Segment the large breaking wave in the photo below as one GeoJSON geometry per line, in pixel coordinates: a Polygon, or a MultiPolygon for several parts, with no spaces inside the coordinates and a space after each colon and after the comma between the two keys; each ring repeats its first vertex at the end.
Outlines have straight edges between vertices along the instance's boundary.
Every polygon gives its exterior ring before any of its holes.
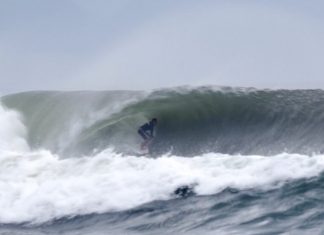
{"type": "Polygon", "coordinates": [[[138,148],[140,141],[136,131],[139,125],[153,117],[158,117],[157,137],[151,146],[151,152],[158,155],[168,152],[183,156],[193,156],[209,152],[271,155],[285,152],[309,154],[322,152],[323,148],[324,126],[324,92],[320,90],[279,90],[275,91],[244,89],[220,88],[180,88],[176,89],[159,90],[151,93],[121,91],[117,92],[33,92],[8,96],[3,98],[4,104],[12,109],[19,110],[24,117],[28,133],[28,143],[33,148],[45,147],[53,152],[71,154],[88,154],[111,147],[120,152],[128,153],[138,148]]]}
{"type": "Polygon", "coordinates": [[[286,182],[300,179],[320,176],[324,169],[322,150],[324,111],[324,92],[319,90],[275,91],[223,88],[178,88],[146,92],[111,91],[103,92],[31,92],[2,97],[3,104],[0,109],[0,223],[45,222],[65,217],[124,210],[157,200],[166,200],[176,197],[174,192],[183,186],[191,187],[197,195],[208,195],[217,194],[227,188],[268,190],[282,187],[286,182]],[[136,157],[141,140],[136,131],[138,126],[153,117],[157,117],[159,121],[156,138],[152,144],[150,157],[136,157]]]}

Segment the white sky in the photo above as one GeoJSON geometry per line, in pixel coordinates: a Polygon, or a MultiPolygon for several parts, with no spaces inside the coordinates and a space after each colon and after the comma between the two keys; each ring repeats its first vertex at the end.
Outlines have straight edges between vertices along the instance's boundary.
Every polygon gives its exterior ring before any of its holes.
{"type": "Polygon", "coordinates": [[[210,0],[117,0],[113,1],[105,0],[31,0],[27,1],[17,0],[0,0],[0,94],[32,90],[102,90],[125,89],[148,89],[184,85],[206,85],[249,86],[263,88],[324,88],[324,2],[319,0],[256,0],[252,1],[210,0]]]}

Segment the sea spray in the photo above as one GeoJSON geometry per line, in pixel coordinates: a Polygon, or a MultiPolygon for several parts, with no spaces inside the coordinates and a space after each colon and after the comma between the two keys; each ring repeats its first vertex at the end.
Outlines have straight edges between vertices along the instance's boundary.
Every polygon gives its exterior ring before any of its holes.
{"type": "Polygon", "coordinates": [[[71,217],[96,213],[106,213],[126,210],[157,200],[166,200],[175,198],[174,191],[185,185],[194,185],[193,191],[197,195],[210,195],[219,193],[228,188],[239,190],[251,189],[264,191],[281,187],[289,181],[306,178],[317,177],[324,169],[324,155],[311,156],[284,154],[269,157],[257,156],[235,156],[213,153],[190,158],[175,156],[164,156],[154,159],[144,157],[122,156],[110,150],[106,150],[95,156],[90,157],[63,159],[46,151],[38,151],[26,153],[12,153],[0,156],[0,223],[19,223],[24,222],[41,223],[65,217],[71,217]]]}
{"type": "Polygon", "coordinates": [[[25,151],[29,149],[26,139],[27,132],[25,127],[22,121],[22,118],[19,112],[12,110],[10,110],[2,106],[1,101],[0,103],[0,151],[25,151]]]}

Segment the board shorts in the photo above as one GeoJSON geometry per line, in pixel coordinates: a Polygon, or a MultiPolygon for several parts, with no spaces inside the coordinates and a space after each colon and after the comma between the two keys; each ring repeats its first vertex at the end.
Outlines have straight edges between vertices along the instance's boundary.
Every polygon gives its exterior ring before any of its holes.
{"type": "Polygon", "coordinates": [[[146,140],[150,139],[150,138],[149,134],[140,128],[139,130],[138,128],[138,134],[141,135],[144,140],[146,140]]]}

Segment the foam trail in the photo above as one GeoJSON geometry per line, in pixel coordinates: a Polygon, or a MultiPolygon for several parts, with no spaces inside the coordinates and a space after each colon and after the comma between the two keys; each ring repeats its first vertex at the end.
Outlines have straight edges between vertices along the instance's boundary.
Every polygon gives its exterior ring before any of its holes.
{"type": "Polygon", "coordinates": [[[61,159],[47,151],[39,151],[22,154],[12,153],[0,156],[0,223],[15,223],[24,222],[41,223],[62,217],[125,210],[156,200],[166,200],[174,197],[173,193],[176,188],[184,185],[195,184],[195,190],[198,195],[207,195],[217,193],[228,187],[243,189],[255,188],[266,189],[279,186],[289,180],[318,176],[324,169],[324,156],[320,155],[310,157],[296,154],[282,154],[270,157],[256,156],[235,156],[213,153],[203,155],[192,158],[173,156],[165,156],[155,159],[130,156],[122,157],[109,149],[93,157],[61,159]]]}
{"type": "Polygon", "coordinates": [[[13,110],[9,110],[4,108],[0,102],[0,151],[25,151],[29,149],[28,145],[25,139],[26,137],[26,129],[24,125],[21,120],[21,117],[19,113],[13,110]]]}

